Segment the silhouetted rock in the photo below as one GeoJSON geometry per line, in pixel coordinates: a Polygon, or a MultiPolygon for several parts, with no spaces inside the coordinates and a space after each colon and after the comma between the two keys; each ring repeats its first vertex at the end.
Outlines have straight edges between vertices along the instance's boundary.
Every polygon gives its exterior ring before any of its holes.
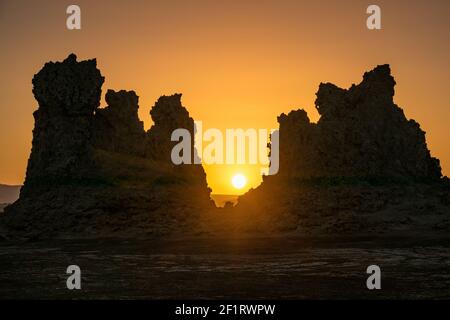
{"type": "Polygon", "coordinates": [[[280,127],[280,174],[300,178],[323,177],[409,177],[439,179],[441,175],[439,160],[431,157],[425,141],[425,134],[414,120],[407,120],[402,110],[393,101],[395,81],[391,75],[389,65],[382,65],[365,74],[361,83],[346,90],[329,83],[320,85],[316,101],[316,107],[321,117],[317,124],[311,123],[304,110],[291,111],[288,115],[282,114],[278,119],[280,127]]]}
{"type": "Polygon", "coordinates": [[[329,83],[321,84],[317,93],[316,107],[321,117],[317,124],[311,123],[305,110],[298,110],[279,116],[280,158],[279,174],[265,177],[261,186],[239,198],[235,213],[235,225],[248,230],[295,231],[301,234],[371,234],[417,230],[431,232],[450,229],[450,185],[446,179],[441,179],[439,160],[430,156],[425,139],[425,134],[415,120],[407,120],[402,110],[393,101],[395,83],[387,64],[365,73],[361,83],[346,90],[329,83]]]}
{"type": "Polygon", "coordinates": [[[304,109],[280,115],[280,169],[277,175],[265,177],[261,186],[240,197],[236,206],[228,204],[223,209],[215,209],[202,165],[174,165],[171,160],[172,147],[178,142],[170,140],[173,130],[184,127],[194,136],[194,122],[181,102],[181,94],[160,97],[150,112],[154,124],[146,133],[138,116],[138,96],[132,91],[108,91],[105,98],[107,107],[98,109],[103,80],[94,60],[77,62],[74,54],[62,62],[49,63],[33,78],[34,94],[40,106],[36,112],[32,147],[25,182],[18,200],[0,215],[1,238],[107,237],[111,236],[144,237],[172,234],[194,234],[222,232],[226,235],[248,232],[291,232],[303,235],[375,235],[386,233],[436,234],[450,231],[450,185],[448,177],[442,178],[438,160],[430,156],[425,140],[425,134],[414,120],[407,120],[403,112],[393,101],[395,82],[387,65],[380,66],[365,74],[362,83],[345,90],[330,84],[321,84],[317,93],[316,107],[321,116],[317,124],[310,122],[304,109]]]}
{"type": "MultiPolygon", "coordinates": [[[[195,145],[193,139],[195,130],[194,121],[189,115],[188,111],[181,105],[181,94],[175,94],[171,96],[161,96],[152,108],[150,112],[154,124],[147,133],[147,155],[149,158],[163,160],[171,163],[171,151],[174,145],[178,143],[178,142],[165,139],[164,137],[170,137],[173,131],[179,128],[186,128],[190,133],[192,138],[191,141],[191,146],[195,145]]],[[[193,154],[191,158],[193,162],[193,154]]]]}
{"type": "Polygon", "coordinates": [[[202,212],[213,207],[202,166],[176,166],[170,161],[171,130],[175,128],[185,128],[193,132],[193,121],[186,109],[181,105],[180,95],[160,98],[151,113],[155,124],[146,134],[138,117],[138,96],[132,91],[107,91],[105,99],[108,106],[98,109],[104,79],[97,68],[95,60],[76,62],[76,56],[72,54],[64,62],[48,63],[33,79],[33,92],[40,106],[35,113],[35,127],[33,133],[33,145],[27,170],[27,176],[18,201],[5,209],[0,221],[13,237],[42,238],[65,237],[105,237],[114,235],[127,237],[154,236],[176,233],[191,232],[197,228],[202,212]]]}
{"type": "Polygon", "coordinates": [[[145,146],[144,142],[145,134],[143,123],[138,116],[138,97],[134,91],[123,91],[116,92],[112,90],[108,90],[105,97],[106,102],[108,105],[106,108],[98,109],[95,114],[94,125],[94,137],[93,142],[95,147],[109,151],[139,156],[144,156],[145,152],[145,146]]]}
{"type": "Polygon", "coordinates": [[[25,182],[21,192],[24,194],[39,193],[49,188],[53,188],[54,183],[68,182],[75,180],[87,179],[91,175],[92,159],[92,146],[91,142],[93,115],[99,105],[101,90],[104,79],[97,68],[95,59],[80,62],[76,62],[76,56],[72,54],[62,62],[49,62],[33,77],[33,92],[39,104],[38,110],[34,112],[35,124],[33,135],[32,149],[28,164],[25,182]]]}

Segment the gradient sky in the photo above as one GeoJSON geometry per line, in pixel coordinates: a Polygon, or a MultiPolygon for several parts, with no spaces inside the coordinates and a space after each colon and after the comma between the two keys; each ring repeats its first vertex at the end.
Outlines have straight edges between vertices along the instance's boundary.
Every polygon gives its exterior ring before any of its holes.
{"type": "MultiPolygon", "coordinates": [[[[140,97],[140,115],[147,129],[152,125],[148,111],[161,94],[183,93],[183,103],[195,120],[202,120],[205,128],[276,128],[278,114],[304,107],[313,121],[319,119],[314,107],[315,94],[320,82],[332,82],[344,88],[361,81],[363,73],[380,64],[389,63],[397,82],[395,101],[404,110],[407,117],[415,119],[427,133],[427,141],[433,156],[439,157],[445,175],[450,174],[449,125],[449,62],[450,0],[342,1],[226,0],[222,1],[184,0],[114,1],[110,0],[82,1],[43,0],[39,1],[0,0],[0,89],[0,183],[22,184],[30,149],[34,121],[31,113],[38,107],[32,93],[31,79],[46,61],[62,60],[73,51],[80,59],[97,58],[100,70],[106,78],[102,94],[109,88],[135,90],[140,97]],[[82,31],[66,30],[66,9],[69,4],[79,4],[82,12],[82,31]],[[369,4],[378,4],[382,11],[382,31],[371,31],[366,28],[366,9],[369,4]]],[[[236,172],[247,174],[250,188],[260,184],[259,166],[206,166],[208,181],[214,193],[235,193],[229,181],[236,172]]]]}

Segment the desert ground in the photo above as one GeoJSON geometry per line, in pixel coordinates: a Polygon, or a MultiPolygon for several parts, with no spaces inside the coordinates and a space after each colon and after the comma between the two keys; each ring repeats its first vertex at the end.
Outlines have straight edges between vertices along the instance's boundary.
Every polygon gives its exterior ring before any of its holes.
{"type": "Polygon", "coordinates": [[[23,243],[3,242],[0,246],[1,265],[0,280],[0,298],[39,299],[205,299],[360,299],[435,299],[450,298],[450,238],[426,240],[428,238],[353,239],[334,241],[330,239],[306,239],[298,237],[272,237],[268,238],[201,239],[141,240],[106,239],[102,240],[67,240],[23,243]],[[74,263],[81,268],[82,290],[67,290],[66,285],[66,268],[74,263]],[[366,286],[366,268],[374,263],[381,268],[381,290],[368,290],[366,286]]]}

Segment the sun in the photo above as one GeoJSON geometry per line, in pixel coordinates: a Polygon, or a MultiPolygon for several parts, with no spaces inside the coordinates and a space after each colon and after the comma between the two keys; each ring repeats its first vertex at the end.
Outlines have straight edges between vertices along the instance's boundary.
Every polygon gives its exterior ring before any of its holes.
{"type": "Polygon", "coordinates": [[[237,174],[233,176],[231,181],[234,188],[238,189],[242,189],[246,185],[247,181],[247,179],[244,175],[240,174],[237,174]]]}

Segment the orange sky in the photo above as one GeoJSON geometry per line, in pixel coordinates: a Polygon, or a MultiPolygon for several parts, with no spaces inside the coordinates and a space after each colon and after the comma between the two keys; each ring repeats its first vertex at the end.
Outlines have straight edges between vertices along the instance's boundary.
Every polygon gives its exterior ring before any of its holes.
{"type": "MultiPolygon", "coordinates": [[[[47,60],[62,60],[72,51],[81,59],[97,57],[99,67],[106,78],[103,93],[109,88],[135,90],[140,97],[140,116],[148,129],[151,125],[149,109],[161,94],[183,93],[183,103],[196,120],[202,120],[205,127],[226,128],[277,128],[276,118],[280,113],[301,107],[307,110],[312,120],[316,121],[318,116],[314,107],[315,93],[320,82],[332,82],[345,88],[360,81],[363,73],[379,64],[390,63],[397,83],[395,102],[405,110],[406,117],[416,119],[427,133],[427,141],[433,156],[439,157],[446,176],[450,173],[449,128],[450,111],[448,107],[449,61],[450,1],[335,1],[265,0],[183,1],[110,1],[48,1],[0,0],[0,88],[0,183],[22,184],[30,150],[33,125],[32,113],[38,106],[32,95],[31,79],[47,60]],[[366,9],[369,4],[378,4],[382,10],[382,31],[369,31],[366,27],[366,9]],[[77,3],[82,10],[82,31],[66,30],[66,6],[77,3]]],[[[237,171],[247,175],[250,187],[260,183],[259,166],[207,166],[208,182],[215,193],[235,193],[229,181],[237,171]]]]}

